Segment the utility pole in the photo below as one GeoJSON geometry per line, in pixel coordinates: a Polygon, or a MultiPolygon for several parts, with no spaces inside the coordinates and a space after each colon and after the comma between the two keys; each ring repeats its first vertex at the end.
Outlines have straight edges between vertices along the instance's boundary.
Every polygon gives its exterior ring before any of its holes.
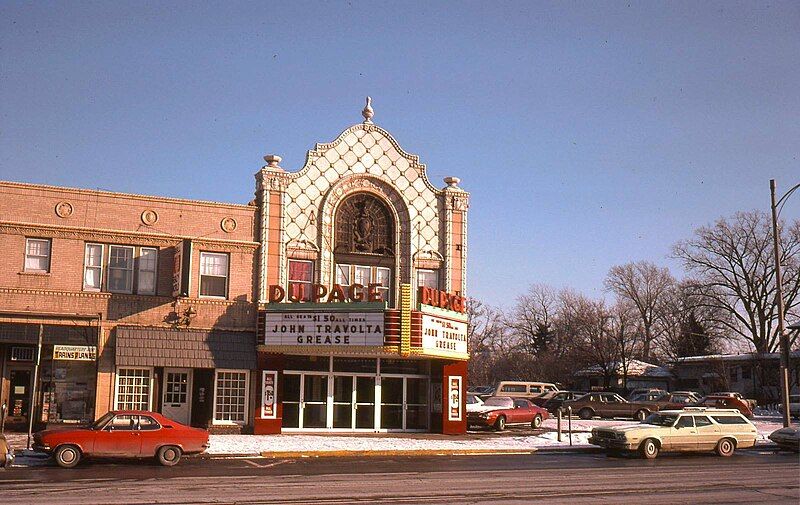
{"type": "Polygon", "coordinates": [[[776,188],[775,179],[770,179],[771,203],[775,266],[775,276],[778,317],[778,326],[781,356],[780,363],[780,378],[783,413],[783,423],[784,427],[790,427],[789,396],[789,371],[790,361],[789,342],[788,335],[785,329],[784,314],[784,307],[780,259],[780,251],[779,247],[780,241],[778,225],[778,215],[775,192],[776,188]]]}

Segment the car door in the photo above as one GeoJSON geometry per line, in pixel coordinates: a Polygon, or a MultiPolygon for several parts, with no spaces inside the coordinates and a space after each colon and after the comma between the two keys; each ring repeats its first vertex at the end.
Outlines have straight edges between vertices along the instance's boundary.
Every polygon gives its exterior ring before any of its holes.
{"type": "Polygon", "coordinates": [[[93,455],[100,456],[125,456],[134,457],[139,456],[141,448],[141,440],[138,428],[138,416],[124,414],[126,415],[117,415],[105,426],[103,430],[97,432],[95,440],[93,455]]]}
{"type": "Polygon", "coordinates": [[[710,450],[715,448],[720,437],[720,428],[715,424],[705,415],[693,415],[696,430],[697,432],[697,448],[701,450],[710,450]]]}
{"type": "Polygon", "coordinates": [[[614,417],[623,415],[627,415],[627,410],[626,405],[621,398],[613,394],[602,394],[603,404],[603,415],[609,417],[614,417]]]}
{"type": "Polygon", "coordinates": [[[514,409],[510,412],[509,416],[510,418],[509,422],[518,423],[524,423],[528,414],[529,416],[529,401],[522,399],[514,399],[514,409]]]}
{"type": "Polygon", "coordinates": [[[169,441],[166,436],[166,431],[172,430],[165,430],[155,419],[150,416],[144,415],[140,415],[138,424],[141,442],[140,449],[140,456],[147,457],[155,455],[157,448],[169,441]]]}
{"type": "Polygon", "coordinates": [[[669,449],[679,451],[697,450],[697,431],[694,424],[693,416],[689,415],[681,415],[670,430],[669,441],[669,449]]]}

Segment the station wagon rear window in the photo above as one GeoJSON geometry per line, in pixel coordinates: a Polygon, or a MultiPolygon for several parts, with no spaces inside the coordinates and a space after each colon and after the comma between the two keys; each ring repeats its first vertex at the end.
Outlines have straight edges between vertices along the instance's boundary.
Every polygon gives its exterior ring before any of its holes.
{"type": "Polygon", "coordinates": [[[748,424],[748,421],[742,417],[733,415],[727,416],[710,416],[719,424],[725,424],[729,425],[734,424],[748,424]]]}
{"type": "Polygon", "coordinates": [[[525,393],[526,391],[526,386],[524,385],[504,385],[501,390],[503,392],[514,392],[525,393]]]}

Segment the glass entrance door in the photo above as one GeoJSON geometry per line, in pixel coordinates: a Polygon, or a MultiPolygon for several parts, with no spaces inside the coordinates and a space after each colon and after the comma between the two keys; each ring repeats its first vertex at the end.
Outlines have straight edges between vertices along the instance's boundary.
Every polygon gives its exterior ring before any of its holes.
{"type": "Polygon", "coordinates": [[[355,384],[355,429],[374,429],[375,425],[375,376],[354,376],[355,384]]]}
{"type": "Polygon", "coordinates": [[[385,377],[381,377],[381,428],[389,430],[424,430],[428,428],[428,379],[417,377],[385,377]]]}
{"type": "Polygon", "coordinates": [[[355,408],[354,399],[354,383],[355,377],[349,376],[334,376],[333,381],[333,428],[341,428],[352,429],[354,420],[353,412],[355,408]]]}
{"type": "Polygon", "coordinates": [[[302,428],[327,428],[328,375],[303,374],[302,378],[303,384],[301,403],[302,428]]]}
{"type": "Polygon", "coordinates": [[[301,389],[302,375],[294,373],[283,373],[282,410],[283,414],[282,423],[282,428],[300,428],[300,417],[301,389]]]}

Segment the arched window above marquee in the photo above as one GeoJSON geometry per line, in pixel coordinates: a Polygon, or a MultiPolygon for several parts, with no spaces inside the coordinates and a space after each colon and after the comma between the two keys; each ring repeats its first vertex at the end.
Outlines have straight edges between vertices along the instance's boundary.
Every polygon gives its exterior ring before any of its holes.
{"type": "Polygon", "coordinates": [[[394,257],[394,224],[392,215],[387,206],[381,199],[368,193],[358,193],[349,197],[341,203],[336,213],[335,226],[335,253],[373,255],[388,257],[394,257]]]}

